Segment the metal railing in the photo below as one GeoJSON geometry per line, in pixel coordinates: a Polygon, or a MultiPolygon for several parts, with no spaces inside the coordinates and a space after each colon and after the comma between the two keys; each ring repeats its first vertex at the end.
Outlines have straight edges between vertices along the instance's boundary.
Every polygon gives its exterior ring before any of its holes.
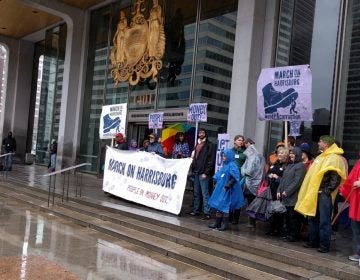
{"type": "Polygon", "coordinates": [[[82,176],[81,172],[78,177],[76,171],[76,169],[77,169],[84,166],[91,166],[91,164],[89,163],[84,163],[73,166],[69,167],[56,171],[41,175],[39,176],[45,177],[49,177],[48,203],[48,208],[50,205],[51,189],[53,184],[52,201],[52,205],[54,205],[55,196],[56,180],[56,176],[60,174],[61,175],[63,176],[62,187],[62,202],[64,201],[65,189],[65,184],[66,186],[66,199],[68,202],[69,193],[70,179],[70,175],[73,170],[76,179],[75,188],[75,197],[79,196],[78,195],[78,190],[80,198],[82,194],[82,176]]]}
{"type": "MultiPolygon", "coordinates": [[[[3,169],[6,167],[4,165],[2,170],[0,170],[2,173],[3,171],[3,175],[4,179],[6,179],[8,175],[8,170],[3,169]]],[[[11,152],[13,153],[8,153],[0,155],[0,158],[2,158],[9,155],[15,155],[15,153],[11,152]]]]}

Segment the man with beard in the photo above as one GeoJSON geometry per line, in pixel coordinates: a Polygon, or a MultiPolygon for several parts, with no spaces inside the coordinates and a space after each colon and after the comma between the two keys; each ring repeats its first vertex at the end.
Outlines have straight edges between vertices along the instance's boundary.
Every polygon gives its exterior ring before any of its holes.
{"type": "Polygon", "coordinates": [[[194,200],[193,211],[189,214],[193,216],[199,215],[201,211],[200,207],[202,200],[203,206],[204,219],[210,219],[210,208],[208,204],[209,192],[209,181],[212,177],[214,173],[215,167],[215,162],[216,150],[214,145],[208,140],[207,133],[205,129],[201,128],[198,133],[198,139],[193,153],[193,160],[191,168],[194,175],[194,200]]]}

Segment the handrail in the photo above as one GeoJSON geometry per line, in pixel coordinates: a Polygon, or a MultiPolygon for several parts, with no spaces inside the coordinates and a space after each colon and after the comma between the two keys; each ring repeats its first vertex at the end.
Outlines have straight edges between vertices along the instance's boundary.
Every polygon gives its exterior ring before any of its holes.
{"type": "MultiPolygon", "coordinates": [[[[50,205],[51,188],[52,182],[52,177],[53,179],[53,187],[52,204],[54,205],[55,192],[56,180],[56,175],[60,174],[64,175],[63,180],[62,201],[64,200],[64,196],[66,179],[66,175],[68,175],[67,182],[67,193],[66,197],[68,201],[69,185],[69,181],[70,172],[67,172],[85,166],[91,166],[91,163],[84,163],[73,166],[72,166],[59,170],[45,174],[39,175],[38,176],[44,177],[48,177],[50,178],[49,182],[48,199],[48,208],[50,205]]],[[[81,183],[79,183],[80,189],[80,197],[81,195],[81,183]]],[[[76,186],[76,197],[77,195],[77,184],[76,186]]]]}
{"type": "Polygon", "coordinates": [[[0,158],[4,157],[8,155],[13,155],[16,153],[11,152],[13,153],[8,153],[0,155],[0,158]]]}
{"type": "Polygon", "coordinates": [[[90,163],[83,163],[81,164],[80,164],[73,166],[68,167],[60,170],[45,174],[40,175],[38,176],[47,177],[54,175],[60,174],[64,172],[76,169],[80,167],[86,166],[90,166],[92,164],[90,163]]]}

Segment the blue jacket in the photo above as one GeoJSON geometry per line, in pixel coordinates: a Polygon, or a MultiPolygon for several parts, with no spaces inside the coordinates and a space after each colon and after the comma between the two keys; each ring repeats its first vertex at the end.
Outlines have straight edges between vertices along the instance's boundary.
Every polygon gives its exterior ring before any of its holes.
{"type": "Polygon", "coordinates": [[[235,152],[231,149],[226,149],[224,153],[226,157],[222,168],[215,173],[214,178],[216,182],[215,188],[208,202],[209,206],[219,211],[224,213],[228,213],[235,209],[240,209],[244,204],[244,198],[242,189],[240,185],[240,174],[239,169],[235,161],[235,152]],[[225,188],[225,187],[231,178],[235,179],[235,184],[228,189],[225,188]]]}

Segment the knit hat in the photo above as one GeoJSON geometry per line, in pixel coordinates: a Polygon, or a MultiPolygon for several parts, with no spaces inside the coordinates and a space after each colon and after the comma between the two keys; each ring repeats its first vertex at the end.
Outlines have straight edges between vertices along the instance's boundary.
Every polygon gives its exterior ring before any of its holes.
{"type": "Polygon", "coordinates": [[[327,146],[330,146],[335,143],[335,138],[333,136],[327,135],[323,135],[320,137],[320,141],[321,140],[326,143],[329,145],[327,146]]]}
{"type": "Polygon", "coordinates": [[[123,138],[123,134],[119,132],[120,133],[116,133],[115,138],[118,139],[122,139],[123,138]]]}
{"type": "Polygon", "coordinates": [[[300,145],[300,148],[302,152],[306,153],[308,158],[311,159],[313,158],[313,156],[311,152],[310,145],[308,143],[304,142],[300,145]]]}

